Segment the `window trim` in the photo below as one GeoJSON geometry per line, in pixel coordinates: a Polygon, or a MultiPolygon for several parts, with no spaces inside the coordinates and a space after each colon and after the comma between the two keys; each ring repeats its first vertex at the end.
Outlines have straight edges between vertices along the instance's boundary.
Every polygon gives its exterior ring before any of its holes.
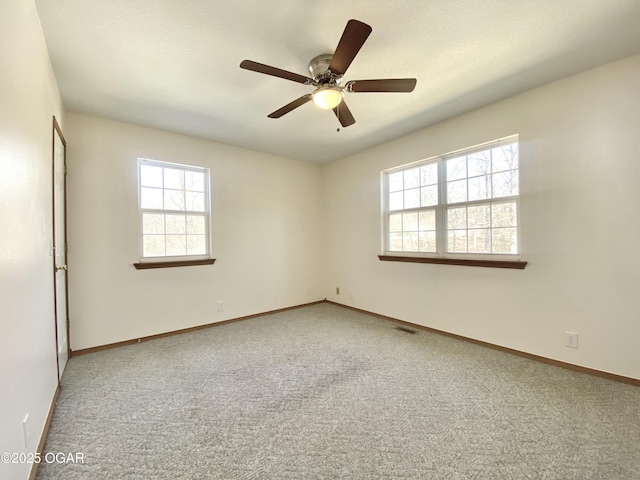
{"type": "Polygon", "coordinates": [[[212,264],[216,261],[212,256],[211,233],[211,197],[210,168],[204,167],[137,157],[137,185],[138,207],[138,257],[139,261],[133,264],[136,269],[166,268],[182,266],[203,265],[212,264]],[[144,257],[143,213],[145,212],[170,213],[186,214],[191,213],[201,215],[205,218],[206,246],[206,253],[198,255],[180,255],[144,257]],[[144,165],[154,166],[164,168],[174,168],[186,171],[204,173],[204,196],[205,212],[192,212],[188,210],[152,209],[143,209],[142,205],[141,184],[141,167],[144,165]]]}
{"type": "Polygon", "coordinates": [[[216,259],[214,258],[208,258],[210,259],[192,260],[169,261],[155,262],[138,262],[133,264],[137,270],[146,269],[167,268],[188,266],[207,265],[211,265],[215,263],[216,259]]]}
{"type": "Polygon", "coordinates": [[[429,257],[402,255],[377,255],[380,261],[400,262],[411,263],[421,263],[440,264],[466,266],[487,267],[513,269],[524,269],[528,262],[519,260],[476,259],[464,258],[436,257],[429,257]]]}
{"type": "MultiPolygon", "coordinates": [[[[394,261],[416,263],[425,263],[523,269],[528,262],[521,260],[522,250],[522,244],[520,214],[520,188],[517,195],[445,204],[447,183],[446,174],[446,163],[448,159],[513,143],[517,143],[519,148],[519,135],[515,134],[444,154],[431,157],[381,171],[381,254],[377,256],[382,261],[394,261]],[[467,206],[477,204],[488,205],[505,202],[516,202],[516,227],[517,243],[519,252],[515,254],[485,253],[466,253],[446,252],[446,236],[447,208],[458,206],[467,206]],[[391,211],[389,207],[389,178],[391,174],[418,166],[425,165],[438,162],[438,204],[430,207],[416,207],[412,209],[403,209],[391,211]],[[432,208],[435,212],[436,230],[436,252],[408,252],[389,250],[389,218],[392,213],[402,213],[413,210],[417,212],[432,208]]],[[[518,157],[518,176],[520,175],[521,163],[518,157]]]]}

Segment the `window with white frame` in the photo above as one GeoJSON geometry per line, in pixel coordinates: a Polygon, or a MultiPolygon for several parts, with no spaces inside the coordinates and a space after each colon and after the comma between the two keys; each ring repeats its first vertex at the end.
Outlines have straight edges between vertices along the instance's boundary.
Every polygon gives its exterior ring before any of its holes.
{"type": "Polygon", "coordinates": [[[434,158],[383,172],[384,253],[430,256],[517,256],[520,252],[518,227],[519,183],[518,140],[516,136],[434,158]]]}
{"type": "Polygon", "coordinates": [[[146,159],[138,159],[139,210],[140,224],[140,261],[197,260],[210,258],[210,210],[209,169],[146,159]]]}

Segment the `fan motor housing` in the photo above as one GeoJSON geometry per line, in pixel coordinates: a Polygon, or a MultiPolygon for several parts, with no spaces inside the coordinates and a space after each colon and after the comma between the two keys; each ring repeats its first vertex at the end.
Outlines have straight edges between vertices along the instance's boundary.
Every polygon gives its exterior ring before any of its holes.
{"type": "Polygon", "coordinates": [[[333,84],[337,84],[342,80],[342,75],[336,75],[331,73],[328,68],[334,54],[322,54],[313,58],[309,63],[308,69],[313,79],[322,84],[332,83],[333,84]]]}

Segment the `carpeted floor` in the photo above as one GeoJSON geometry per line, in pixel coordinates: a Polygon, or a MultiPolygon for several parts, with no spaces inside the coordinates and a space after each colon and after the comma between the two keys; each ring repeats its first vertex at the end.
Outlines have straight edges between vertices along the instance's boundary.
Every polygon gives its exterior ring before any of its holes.
{"type": "Polygon", "coordinates": [[[43,452],[83,453],[84,464],[41,463],[36,479],[390,479],[621,479],[640,479],[640,388],[566,370],[424,331],[412,335],[398,330],[394,323],[325,303],[70,359],[43,452]]]}

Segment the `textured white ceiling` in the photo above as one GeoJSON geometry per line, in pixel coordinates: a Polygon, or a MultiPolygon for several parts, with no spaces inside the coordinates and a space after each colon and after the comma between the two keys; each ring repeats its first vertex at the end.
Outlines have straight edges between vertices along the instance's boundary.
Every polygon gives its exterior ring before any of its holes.
{"type": "Polygon", "coordinates": [[[279,0],[35,0],[66,109],[154,127],[283,156],[323,163],[344,157],[459,114],[601,64],[640,53],[640,0],[279,0]],[[345,98],[358,123],[338,131],[339,123],[332,113],[307,104],[278,119],[267,119],[269,113],[310,91],[311,87],[238,68],[245,58],[308,76],[308,60],[321,53],[332,53],[350,17],[372,25],[373,32],[347,72],[345,79],[417,77],[418,85],[412,94],[351,93],[345,98]]]}

